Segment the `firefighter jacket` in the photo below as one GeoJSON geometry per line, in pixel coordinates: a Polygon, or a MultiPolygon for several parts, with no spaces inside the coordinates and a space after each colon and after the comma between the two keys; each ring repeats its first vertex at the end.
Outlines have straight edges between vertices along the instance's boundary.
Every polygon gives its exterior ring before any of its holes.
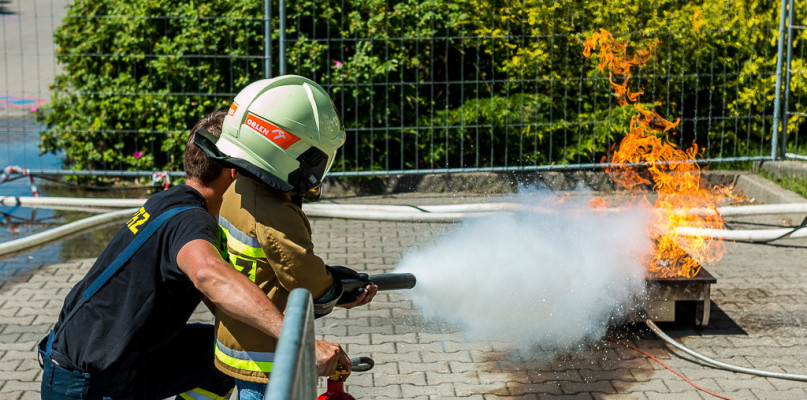
{"type": "MultiPolygon", "coordinates": [[[[290,291],[299,287],[309,290],[315,300],[315,313],[323,313],[323,307],[330,311],[341,293],[337,294],[333,279],[322,260],[314,252],[309,221],[301,208],[301,203],[294,201],[290,193],[279,193],[242,175],[226,192],[220,212],[219,223],[226,234],[230,263],[260,287],[267,296],[280,310],[284,310],[290,291]]],[[[272,368],[276,341],[262,332],[217,310],[216,323],[215,364],[219,370],[235,378],[253,382],[266,383],[272,368]]]]}

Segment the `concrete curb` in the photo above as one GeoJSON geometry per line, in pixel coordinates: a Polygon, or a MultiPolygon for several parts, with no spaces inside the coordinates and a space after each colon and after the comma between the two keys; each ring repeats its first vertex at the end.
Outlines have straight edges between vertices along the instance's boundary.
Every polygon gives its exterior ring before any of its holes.
{"type": "Polygon", "coordinates": [[[784,179],[798,177],[803,178],[807,178],[807,162],[791,160],[785,160],[781,161],[776,161],[759,163],[754,166],[767,172],[772,176],[776,178],[782,178],[784,179]]]}
{"type": "Polygon", "coordinates": [[[806,203],[807,199],[789,190],[787,190],[760,176],[753,174],[745,174],[737,176],[736,187],[757,201],[766,204],[795,203],[806,203]]]}
{"type": "MultiPolygon", "coordinates": [[[[336,197],[348,195],[388,195],[406,193],[450,193],[502,194],[518,192],[521,187],[547,188],[553,190],[570,190],[583,187],[602,192],[614,191],[613,182],[601,171],[554,171],[552,172],[511,172],[495,173],[491,172],[443,174],[405,175],[394,175],[383,177],[345,178],[326,178],[325,196],[336,197]]],[[[794,192],[785,189],[762,177],[746,171],[704,171],[703,176],[711,185],[732,184],[748,196],[759,202],[767,204],[790,203],[803,203],[807,200],[794,192]]],[[[803,176],[807,176],[806,168],[803,176]]]]}

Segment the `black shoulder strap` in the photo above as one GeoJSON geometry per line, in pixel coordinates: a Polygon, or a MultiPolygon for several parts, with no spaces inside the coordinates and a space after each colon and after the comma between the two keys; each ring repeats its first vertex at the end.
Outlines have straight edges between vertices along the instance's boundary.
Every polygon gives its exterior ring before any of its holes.
{"type": "Polygon", "coordinates": [[[142,246],[157,230],[165,222],[173,216],[181,212],[194,208],[202,208],[197,206],[186,206],[173,208],[166,211],[161,214],[148,224],[135,238],[106,268],[99,277],[95,279],[91,285],[86,289],[79,300],[62,322],[56,332],[54,332],[54,336],[60,332],[66,324],[83,305],[87,301],[101,289],[142,246]]]}

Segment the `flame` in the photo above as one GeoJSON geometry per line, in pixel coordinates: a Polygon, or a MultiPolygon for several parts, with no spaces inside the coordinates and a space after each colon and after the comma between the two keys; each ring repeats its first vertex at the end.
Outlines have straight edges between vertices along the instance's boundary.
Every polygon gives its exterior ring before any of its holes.
{"type": "Polygon", "coordinates": [[[593,197],[589,202],[589,207],[593,209],[603,209],[607,207],[606,200],[601,197],[593,197]]]}
{"type": "Polygon", "coordinates": [[[670,122],[652,109],[635,102],[644,91],[632,91],[628,86],[631,75],[631,68],[639,67],[649,60],[659,41],[653,41],[628,56],[628,44],[616,42],[609,32],[601,30],[585,41],[584,56],[589,57],[598,48],[598,68],[602,73],[608,71],[610,84],[621,106],[632,105],[637,113],[631,119],[629,132],[613,150],[609,160],[612,165],[605,170],[613,180],[625,188],[636,193],[644,185],[651,185],[656,193],[654,205],[658,217],[650,232],[655,241],[655,253],[648,263],[648,271],[654,275],[664,277],[693,277],[700,271],[700,263],[709,263],[719,260],[725,252],[721,240],[704,237],[684,236],[676,233],[677,227],[710,228],[721,228],[723,223],[716,206],[722,199],[722,192],[700,187],[700,169],[695,160],[698,153],[697,144],[686,150],[679,149],[667,136],[674,133],[681,119],[670,122]],[[714,212],[698,215],[686,211],[692,208],[707,208],[714,212]]]}

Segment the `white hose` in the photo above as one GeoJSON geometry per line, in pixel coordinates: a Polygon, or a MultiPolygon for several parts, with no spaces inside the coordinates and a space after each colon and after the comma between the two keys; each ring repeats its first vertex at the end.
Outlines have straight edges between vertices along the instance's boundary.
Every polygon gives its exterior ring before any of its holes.
{"type": "Polygon", "coordinates": [[[145,203],[146,199],[119,199],[97,198],[46,197],[5,196],[0,196],[0,205],[7,206],[15,206],[36,207],[56,209],[70,209],[81,208],[85,209],[98,207],[101,208],[123,208],[140,207],[145,203]]]}
{"type": "Polygon", "coordinates": [[[359,209],[317,208],[303,207],[307,217],[334,218],[379,221],[404,222],[429,222],[452,223],[458,222],[463,219],[487,216],[496,214],[492,212],[477,212],[473,213],[451,212],[438,212],[434,213],[430,212],[397,210],[389,212],[385,211],[364,211],[359,209]]]}
{"type": "MultiPolygon", "coordinates": [[[[462,219],[489,216],[498,211],[546,213],[557,212],[556,210],[513,203],[480,203],[471,204],[416,206],[335,204],[304,204],[304,210],[308,216],[312,217],[383,221],[414,222],[458,222],[462,219]]],[[[757,242],[766,242],[784,238],[800,238],[807,237],[807,227],[746,230],[735,230],[677,227],[676,234],[683,236],[708,237],[727,240],[757,242]]],[[[761,205],[721,207],[717,209],[721,216],[727,216],[807,213],[807,203],[761,205]]],[[[714,211],[707,209],[693,209],[689,212],[706,216],[714,211]]],[[[594,209],[599,212],[616,212],[618,209],[594,209]]]]}
{"type": "Polygon", "coordinates": [[[130,208],[97,215],[63,225],[56,228],[34,234],[23,238],[17,239],[0,244],[0,256],[25,250],[35,247],[51,244],[62,238],[72,234],[93,229],[108,223],[124,221],[130,217],[139,208],[130,208]]]}
{"type": "MultiPolygon", "coordinates": [[[[469,218],[489,216],[496,212],[513,212],[552,213],[557,211],[552,209],[515,203],[498,202],[492,203],[412,206],[402,205],[330,204],[304,204],[303,208],[308,216],[313,217],[402,222],[439,222],[452,223],[469,218]]],[[[98,212],[101,208],[140,207],[146,199],[65,198],[61,197],[45,198],[0,196],[0,205],[12,206],[16,205],[68,209],[90,209],[98,212]]],[[[739,241],[766,242],[786,237],[793,238],[807,237],[807,227],[749,230],[732,230],[679,227],[677,233],[683,236],[708,237],[739,241]]],[[[777,214],[807,214],[807,203],[795,203],[793,204],[782,204],[718,207],[717,212],[723,216],[731,216],[777,214]]],[[[687,212],[702,215],[712,214],[715,210],[705,209],[691,209],[687,212]]],[[[616,208],[596,209],[600,212],[618,212],[616,208]]]]}
{"type": "Polygon", "coordinates": [[[718,213],[722,216],[742,216],[759,215],[782,214],[807,214],[807,203],[786,203],[782,204],[749,205],[743,206],[726,206],[717,208],[718,213]]]}
{"type": "Polygon", "coordinates": [[[800,238],[807,237],[807,227],[786,228],[747,230],[729,230],[702,228],[682,227],[678,227],[675,232],[681,236],[696,237],[709,237],[717,239],[721,239],[737,241],[758,242],[767,242],[783,238],[800,238]]]}
{"type": "Polygon", "coordinates": [[[807,375],[802,375],[765,371],[736,366],[718,361],[712,359],[695,352],[684,346],[667,335],[652,321],[647,318],[646,324],[659,338],[676,348],[704,362],[713,366],[735,372],[755,375],[759,376],[790,380],[804,381],[807,382],[807,375]]]}
{"type": "MultiPolygon", "coordinates": [[[[538,213],[556,213],[558,209],[534,206],[516,203],[494,202],[488,203],[413,206],[409,205],[376,205],[354,204],[327,204],[321,203],[311,204],[307,203],[303,205],[307,214],[312,211],[335,210],[365,211],[395,213],[414,213],[421,212],[444,213],[469,212],[514,211],[538,213]]],[[[780,214],[807,214],[807,203],[786,203],[782,204],[750,205],[746,206],[726,206],[717,208],[717,213],[723,216],[742,216],[780,214]]],[[[687,209],[688,213],[699,215],[713,215],[715,210],[703,208],[687,209]]],[[[619,208],[595,209],[604,212],[618,212],[619,208]]],[[[593,209],[580,209],[588,212],[593,209]]]]}
{"type": "MultiPolygon", "coordinates": [[[[498,202],[486,203],[412,206],[406,205],[331,204],[319,203],[306,203],[304,207],[307,213],[311,210],[318,212],[326,210],[365,211],[372,211],[392,213],[416,213],[420,212],[439,213],[508,211],[543,212],[557,212],[552,209],[527,205],[518,203],[498,202]]],[[[50,208],[63,207],[82,207],[125,208],[142,206],[147,199],[72,198],[63,197],[0,196],[0,205],[9,206],[44,207],[50,208]]],[[[717,208],[718,213],[723,216],[761,215],[770,214],[807,214],[807,203],[787,203],[783,204],[751,205],[745,206],[726,206],[717,208]]],[[[696,214],[710,214],[714,211],[707,209],[691,209],[687,211],[696,214]]],[[[603,211],[618,211],[614,209],[607,209],[603,211]]]]}

